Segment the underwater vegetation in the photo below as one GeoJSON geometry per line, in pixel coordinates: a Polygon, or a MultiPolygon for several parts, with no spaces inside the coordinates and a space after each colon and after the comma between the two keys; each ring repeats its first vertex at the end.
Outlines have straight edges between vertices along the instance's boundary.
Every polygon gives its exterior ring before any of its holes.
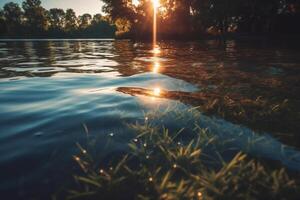
{"type": "MultiPolygon", "coordinates": [[[[77,145],[80,151],[74,158],[80,167],[82,171],[74,176],[75,183],[67,195],[68,199],[162,199],[166,200],[185,199],[297,199],[300,193],[298,172],[287,170],[277,163],[256,158],[231,146],[234,138],[225,140],[214,134],[210,130],[202,128],[195,121],[194,125],[176,131],[167,129],[163,124],[163,117],[168,111],[158,114],[152,113],[146,115],[144,121],[128,125],[132,130],[133,138],[129,143],[126,153],[121,153],[103,160],[97,158],[97,153],[95,149],[96,142],[92,140],[85,146],[77,145]]],[[[185,114],[179,113],[178,120],[185,118],[185,114]]],[[[193,113],[195,108],[188,110],[193,113]]],[[[195,114],[193,119],[200,117],[195,114]]]]}

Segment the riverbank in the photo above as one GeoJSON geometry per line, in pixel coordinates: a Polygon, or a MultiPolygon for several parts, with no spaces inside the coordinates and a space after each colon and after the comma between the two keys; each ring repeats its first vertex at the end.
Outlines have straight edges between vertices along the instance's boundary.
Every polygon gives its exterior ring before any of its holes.
{"type": "MultiPolygon", "coordinates": [[[[241,40],[245,41],[258,40],[269,40],[288,41],[295,40],[295,42],[299,42],[300,40],[299,34],[260,34],[238,33],[229,33],[224,35],[197,34],[175,35],[168,35],[158,34],[158,40],[169,41],[190,41],[213,40],[241,40]]],[[[31,35],[13,36],[9,35],[5,36],[0,36],[0,40],[12,40],[16,39],[17,40],[36,39],[48,40],[63,39],[67,40],[78,39],[96,39],[94,40],[103,39],[110,39],[127,40],[147,42],[152,42],[152,36],[150,33],[141,35],[136,35],[128,33],[129,34],[125,34],[118,36],[112,34],[101,36],[94,35],[90,36],[86,35],[81,36],[79,35],[68,35],[64,34],[60,36],[61,35],[31,35]]]]}

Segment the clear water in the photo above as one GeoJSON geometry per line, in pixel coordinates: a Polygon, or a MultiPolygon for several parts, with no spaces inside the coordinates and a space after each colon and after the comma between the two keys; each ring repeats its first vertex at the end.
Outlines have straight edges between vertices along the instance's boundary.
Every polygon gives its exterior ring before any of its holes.
{"type": "MultiPolygon", "coordinates": [[[[160,111],[171,106],[175,110],[183,110],[200,104],[200,99],[192,96],[201,92],[223,95],[225,89],[241,98],[257,98],[262,95],[266,100],[278,101],[290,99],[292,114],[299,117],[300,83],[300,52],[295,42],[251,41],[246,42],[230,41],[223,43],[216,41],[194,42],[160,42],[160,53],[151,51],[151,44],[128,41],[98,40],[1,40],[0,46],[0,190],[16,198],[27,199],[38,194],[47,196],[63,186],[63,180],[68,179],[77,168],[71,156],[77,152],[76,143],[86,143],[87,134],[84,127],[88,127],[88,135],[95,137],[101,136],[102,140],[114,140],[113,145],[101,156],[106,159],[123,149],[132,136],[124,123],[144,120],[144,113],[156,110],[160,111]]],[[[283,121],[282,126],[276,127],[266,121],[263,126],[241,122],[224,118],[218,113],[204,113],[201,118],[200,125],[210,130],[224,139],[235,138],[234,147],[256,156],[277,161],[292,170],[300,170],[300,154],[296,123],[287,124],[283,121]],[[248,141],[256,141],[255,145],[249,147],[248,141]]],[[[171,128],[189,126],[184,120],[177,122],[171,117],[166,117],[165,124],[171,128]]],[[[278,116],[279,122],[282,116],[278,116]]]]}

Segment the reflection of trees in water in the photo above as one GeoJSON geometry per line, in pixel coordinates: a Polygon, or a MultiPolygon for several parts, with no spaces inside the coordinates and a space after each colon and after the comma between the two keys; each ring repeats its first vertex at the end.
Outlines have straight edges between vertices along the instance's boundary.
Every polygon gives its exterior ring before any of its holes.
{"type": "Polygon", "coordinates": [[[150,63],[143,60],[139,60],[139,58],[144,57],[149,57],[149,53],[151,48],[149,48],[150,46],[142,44],[131,42],[133,41],[115,41],[114,44],[113,54],[118,56],[113,58],[119,65],[115,67],[119,73],[123,76],[129,76],[141,73],[147,72],[147,65],[150,65],[150,63]]]}
{"type": "MultiPolygon", "coordinates": [[[[80,63],[81,60],[91,60],[95,59],[95,61],[88,65],[97,64],[96,59],[111,59],[110,57],[106,57],[104,53],[111,53],[111,42],[107,41],[108,42],[101,41],[97,42],[91,41],[36,41],[14,42],[5,42],[5,48],[9,49],[0,56],[3,58],[1,68],[0,67],[1,74],[0,76],[5,78],[10,77],[22,76],[29,77],[43,77],[52,76],[59,72],[83,73],[88,72],[98,73],[107,72],[107,70],[96,69],[94,70],[81,68],[87,63],[80,63]],[[60,65],[61,60],[67,63],[66,65],[60,65]],[[103,55],[99,55],[96,53],[103,53],[103,55]],[[22,68],[22,71],[17,69],[22,68]]],[[[99,68],[103,63],[99,62],[99,68]]]]}
{"type": "MultiPolygon", "coordinates": [[[[268,70],[274,60],[278,61],[287,59],[284,55],[281,59],[272,57],[274,50],[265,49],[261,50],[256,48],[252,49],[243,49],[244,47],[239,48],[237,44],[229,43],[224,50],[220,50],[217,43],[210,42],[203,47],[196,44],[186,45],[182,48],[180,43],[173,46],[161,44],[162,49],[166,48],[160,56],[169,58],[163,64],[164,70],[160,72],[168,76],[186,81],[198,86],[200,90],[199,92],[190,93],[174,91],[162,91],[160,96],[164,98],[176,100],[195,106],[201,106],[201,110],[207,113],[219,116],[231,121],[247,125],[254,129],[272,132],[280,136],[288,143],[299,146],[297,133],[300,127],[299,123],[300,117],[298,113],[299,109],[300,89],[299,72],[294,65],[289,66],[285,64],[284,73],[280,74],[270,74],[268,70]],[[169,55],[165,52],[172,53],[169,55]]],[[[132,88],[119,88],[118,91],[132,95],[140,95],[153,96],[153,91],[143,88],[132,88]]],[[[134,74],[139,72],[126,71],[127,75],[134,74]]]]}
{"type": "MultiPolygon", "coordinates": [[[[1,55],[9,58],[2,61],[1,77],[31,76],[48,77],[60,72],[79,73],[104,73],[108,70],[101,68],[107,66],[112,71],[116,71],[122,76],[130,76],[142,73],[154,72],[159,73],[194,84],[199,88],[199,92],[187,93],[174,91],[169,92],[162,89],[161,97],[177,100],[195,106],[200,106],[207,113],[219,116],[231,121],[247,125],[255,129],[268,131],[276,133],[291,133],[294,137],[300,128],[298,122],[300,118],[299,113],[300,90],[299,71],[296,67],[300,57],[296,52],[266,44],[256,45],[249,43],[230,41],[224,44],[217,41],[189,42],[168,42],[160,44],[161,52],[155,57],[151,51],[151,44],[139,43],[123,40],[111,42],[107,41],[56,41],[34,42],[7,42],[5,46],[8,50],[1,55]],[[16,67],[21,67],[26,71],[16,71],[16,67]],[[18,65],[23,62],[29,62],[29,65],[18,65]],[[36,67],[37,71],[31,71],[36,67]]],[[[144,88],[123,88],[118,91],[136,95],[149,95],[144,88]]]]}

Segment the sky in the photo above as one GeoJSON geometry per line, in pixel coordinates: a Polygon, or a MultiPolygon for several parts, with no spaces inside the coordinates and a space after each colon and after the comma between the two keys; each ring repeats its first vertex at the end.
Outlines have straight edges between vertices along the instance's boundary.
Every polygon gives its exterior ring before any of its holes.
{"type": "MultiPolygon", "coordinates": [[[[47,9],[54,8],[60,8],[64,9],[71,8],[75,11],[77,15],[82,15],[83,13],[87,13],[92,14],[101,13],[101,8],[103,4],[100,0],[41,0],[42,4],[43,7],[47,9]]],[[[2,10],[3,5],[9,2],[14,2],[19,3],[20,7],[23,1],[24,0],[0,0],[0,7],[2,10]]]]}

